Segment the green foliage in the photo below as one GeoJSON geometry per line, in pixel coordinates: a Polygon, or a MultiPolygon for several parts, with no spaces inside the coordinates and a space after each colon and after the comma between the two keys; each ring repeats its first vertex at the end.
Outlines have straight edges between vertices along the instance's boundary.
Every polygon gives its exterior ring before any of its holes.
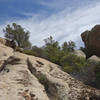
{"type": "Polygon", "coordinates": [[[73,73],[82,69],[82,67],[84,67],[88,66],[88,65],[85,59],[80,57],[76,57],[78,56],[72,54],[68,54],[68,55],[63,56],[60,62],[60,63],[63,68],[62,68],[65,72],[72,73],[73,73]]]}
{"type": "Polygon", "coordinates": [[[70,52],[74,51],[74,50],[76,46],[74,42],[72,41],[67,42],[69,43],[65,42],[63,43],[62,46],[62,50],[65,52],[70,52]]]}
{"type": "Polygon", "coordinates": [[[63,67],[62,70],[68,73],[72,73],[74,71],[72,67],[73,66],[69,66],[67,65],[63,67]]]}
{"type": "Polygon", "coordinates": [[[36,55],[34,51],[30,50],[24,50],[23,53],[28,55],[32,55],[35,56],[36,55]]]}
{"type": "Polygon", "coordinates": [[[75,47],[76,47],[75,42],[71,41],[69,41],[68,44],[68,49],[70,52],[74,51],[75,47]]]}
{"type": "Polygon", "coordinates": [[[3,28],[4,34],[5,32],[5,37],[8,39],[16,41],[17,45],[22,48],[30,48],[31,47],[31,43],[29,41],[29,33],[30,35],[29,31],[25,31],[24,28],[23,28],[19,25],[15,24],[17,23],[12,23],[12,26],[11,26],[8,24],[5,28],[4,30],[3,28]]]}
{"type": "Polygon", "coordinates": [[[42,48],[36,47],[38,46],[33,46],[32,49],[33,52],[35,52],[35,56],[43,58],[45,58],[45,56],[44,49],[42,48]]]}
{"type": "Polygon", "coordinates": [[[38,78],[40,83],[45,84],[47,81],[46,77],[42,75],[43,76],[41,76],[38,78]]]}
{"type": "Polygon", "coordinates": [[[54,63],[59,64],[59,61],[61,56],[60,47],[58,42],[52,39],[54,38],[51,37],[46,39],[45,38],[45,43],[44,50],[46,58],[47,59],[54,63]]]}
{"type": "Polygon", "coordinates": [[[100,88],[100,63],[99,63],[95,65],[95,71],[94,69],[95,73],[95,79],[96,77],[95,82],[95,87],[100,88]]]}
{"type": "Polygon", "coordinates": [[[62,49],[62,53],[65,55],[69,53],[68,44],[67,42],[64,42],[61,47],[62,49]]]}
{"type": "Polygon", "coordinates": [[[73,73],[82,69],[82,67],[84,67],[88,66],[88,65],[85,59],[83,58],[78,57],[70,53],[73,51],[74,51],[75,47],[76,47],[74,42],[72,41],[68,42],[64,42],[61,47],[60,47],[58,42],[54,40],[53,39],[50,35],[50,37],[46,39],[45,40],[44,52],[47,58],[45,58],[52,62],[58,64],[62,66],[62,70],[64,70],[64,71],[69,73],[73,73]]]}
{"type": "Polygon", "coordinates": [[[49,88],[48,83],[48,81],[45,75],[40,75],[42,76],[38,77],[39,82],[45,86],[46,91],[48,91],[48,86],[49,88]]]}

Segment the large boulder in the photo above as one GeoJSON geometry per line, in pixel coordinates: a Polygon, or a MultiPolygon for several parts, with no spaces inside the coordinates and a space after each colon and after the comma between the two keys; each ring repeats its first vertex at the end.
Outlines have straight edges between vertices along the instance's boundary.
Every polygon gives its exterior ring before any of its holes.
{"type": "MultiPolygon", "coordinates": [[[[89,86],[84,85],[83,83],[75,79],[68,74],[59,69],[59,66],[48,61],[44,59],[32,56],[29,56],[18,52],[14,52],[14,51],[10,53],[6,52],[5,53],[10,56],[8,56],[4,55],[6,57],[5,60],[3,60],[3,56],[2,54],[0,59],[4,61],[3,63],[0,63],[0,66],[2,66],[2,70],[0,72],[0,100],[100,100],[100,90],[98,90],[89,86]]],[[[1,48],[5,48],[8,51],[12,50],[11,48],[1,45],[0,48],[1,51],[0,52],[3,53],[4,51],[5,50],[1,48]]]]}
{"type": "Polygon", "coordinates": [[[95,55],[91,56],[89,59],[88,57],[88,61],[98,63],[100,63],[100,58],[95,55]]]}
{"type": "Polygon", "coordinates": [[[100,56],[100,25],[96,25],[95,27],[90,30],[92,31],[86,31],[81,34],[82,39],[85,45],[86,49],[90,51],[91,52],[87,52],[92,54],[90,55],[95,55],[100,56]]]}
{"type": "Polygon", "coordinates": [[[10,47],[16,51],[21,52],[23,52],[24,49],[17,46],[14,40],[11,41],[7,39],[0,37],[0,44],[10,47]]]}
{"type": "Polygon", "coordinates": [[[16,48],[16,44],[14,40],[11,40],[11,41],[7,39],[0,37],[0,43],[7,46],[12,48],[15,49],[16,48]]]}
{"type": "Polygon", "coordinates": [[[82,58],[86,58],[86,56],[84,52],[80,50],[76,50],[73,52],[71,53],[77,56],[82,58]]]}
{"type": "MultiPolygon", "coordinates": [[[[1,44],[0,45],[0,100],[49,100],[49,99],[45,91],[44,86],[40,83],[39,82],[37,78],[33,75],[32,76],[31,71],[29,71],[26,60],[23,57],[21,58],[17,56],[17,52],[14,52],[13,49],[1,44]]],[[[21,56],[23,55],[18,55],[21,56]]]]}

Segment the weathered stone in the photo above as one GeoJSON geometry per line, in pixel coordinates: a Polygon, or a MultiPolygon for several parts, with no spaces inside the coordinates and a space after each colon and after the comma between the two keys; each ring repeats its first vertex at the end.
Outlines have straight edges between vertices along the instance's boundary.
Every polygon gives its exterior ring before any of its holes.
{"type": "MultiPolygon", "coordinates": [[[[84,85],[83,83],[73,78],[68,74],[60,70],[57,65],[50,62],[41,58],[30,56],[17,52],[12,52],[14,51],[10,48],[0,44],[0,51],[1,55],[0,56],[2,61],[2,59],[6,62],[5,65],[5,67],[3,67],[0,73],[0,100],[100,100],[100,90],[84,85]],[[5,59],[4,59],[2,54],[4,51],[5,50],[1,48],[5,48],[6,49],[5,54],[6,52],[5,59]]],[[[2,65],[4,64],[2,63],[1,63],[2,65]]]]}
{"type": "Polygon", "coordinates": [[[95,55],[94,55],[89,58],[88,59],[90,62],[94,62],[99,63],[100,62],[100,58],[95,55]]]}
{"type": "Polygon", "coordinates": [[[9,47],[10,47],[14,49],[16,48],[16,44],[13,40],[11,41],[7,39],[0,37],[0,43],[9,47]]]}
{"type": "Polygon", "coordinates": [[[13,55],[13,51],[14,53],[13,49],[6,46],[0,43],[0,59],[5,60],[12,55],[13,55]]]}
{"type": "Polygon", "coordinates": [[[86,58],[86,56],[84,52],[80,50],[76,50],[71,54],[73,54],[79,57],[86,58]]]}
{"type": "Polygon", "coordinates": [[[96,25],[94,28],[93,27],[91,31],[86,31],[81,34],[81,36],[86,48],[89,49],[90,51],[89,53],[91,53],[91,55],[97,55],[97,56],[100,56],[100,25],[96,25]],[[92,52],[92,53],[91,52],[92,52]]]}
{"type": "Polygon", "coordinates": [[[22,48],[17,47],[16,46],[15,51],[21,52],[21,53],[25,50],[22,48]]]}
{"type": "Polygon", "coordinates": [[[39,83],[38,79],[33,75],[31,73],[28,69],[27,63],[25,59],[21,59],[18,55],[17,57],[17,53],[15,52],[12,53],[11,51],[12,49],[8,47],[4,46],[0,44],[0,53],[5,51],[6,55],[5,59],[4,60],[3,56],[0,56],[2,61],[5,61],[0,63],[0,66],[5,66],[3,67],[2,68],[2,69],[0,73],[0,100],[49,100],[49,99],[46,93],[45,92],[44,86],[39,83]],[[6,51],[4,50],[5,48],[6,50],[6,51]]]}
{"type": "Polygon", "coordinates": [[[0,37],[0,43],[5,45],[6,44],[6,40],[5,39],[0,37]]]}

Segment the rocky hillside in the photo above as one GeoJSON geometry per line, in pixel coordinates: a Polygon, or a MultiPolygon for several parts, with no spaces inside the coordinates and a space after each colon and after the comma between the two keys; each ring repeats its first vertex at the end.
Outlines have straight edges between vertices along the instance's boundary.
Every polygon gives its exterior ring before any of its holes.
{"type": "Polygon", "coordinates": [[[18,52],[15,52],[13,49],[2,44],[0,44],[0,100],[100,100],[100,90],[96,90],[96,89],[85,85],[81,82],[76,80],[73,78],[68,74],[60,70],[60,66],[59,66],[48,61],[37,57],[31,56],[26,55],[18,52]]]}

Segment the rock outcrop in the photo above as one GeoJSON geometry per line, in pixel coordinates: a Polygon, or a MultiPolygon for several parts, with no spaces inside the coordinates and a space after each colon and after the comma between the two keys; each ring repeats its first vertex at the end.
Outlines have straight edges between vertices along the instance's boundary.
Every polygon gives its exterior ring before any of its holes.
{"type": "Polygon", "coordinates": [[[5,45],[14,49],[16,48],[16,44],[13,40],[11,41],[7,39],[0,37],[0,43],[5,45]]]}
{"type": "Polygon", "coordinates": [[[44,86],[40,84],[37,78],[33,75],[31,73],[28,68],[26,58],[21,58],[16,55],[22,56],[19,53],[15,52],[13,52],[13,50],[11,48],[4,46],[0,44],[0,53],[4,54],[5,55],[0,55],[0,63],[1,61],[0,66],[1,70],[0,71],[0,100],[49,100],[49,99],[45,91],[44,86]]]}
{"type": "Polygon", "coordinates": [[[95,55],[100,56],[100,25],[96,25],[94,28],[93,27],[91,31],[86,31],[81,34],[81,36],[86,48],[91,50],[91,55],[95,55]]]}
{"type": "Polygon", "coordinates": [[[84,85],[83,83],[73,78],[68,74],[60,70],[58,65],[52,63],[48,61],[38,57],[30,56],[18,52],[12,51],[14,50],[1,44],[0,45],[0,68],[2,68],[2,70],[0,70],[0,100],[100,100],[100,90],[98,90],[89,86],[84,85]]]}
{"type": "Polygon", "coordinates": [[[4,38],[0,37],[0,43],[4,45],[12,48],[16,51],[18,51],[22,53],[24,50],[23,48],[18,47],[14,41],[13,40],[11,41],[4,38]]]}
{"type": "Polygon", "coordinates": [[[6,39],[0,37],[0,43],[4,44],[5,46],[6,44],[6,39]]]}
{"type": "Polygon", "coordinates": [[[86,56],[84,52],[80,50],[76,50],[71,54],[73,54],[79,57],[86,58],[86,56]]]}
{"type": "Polygon", "coordinates": [[[95,55],[91,56],[89,59],[88,57],[88,61],[98,63],[100,63],[100,58],[95,55]]]}

